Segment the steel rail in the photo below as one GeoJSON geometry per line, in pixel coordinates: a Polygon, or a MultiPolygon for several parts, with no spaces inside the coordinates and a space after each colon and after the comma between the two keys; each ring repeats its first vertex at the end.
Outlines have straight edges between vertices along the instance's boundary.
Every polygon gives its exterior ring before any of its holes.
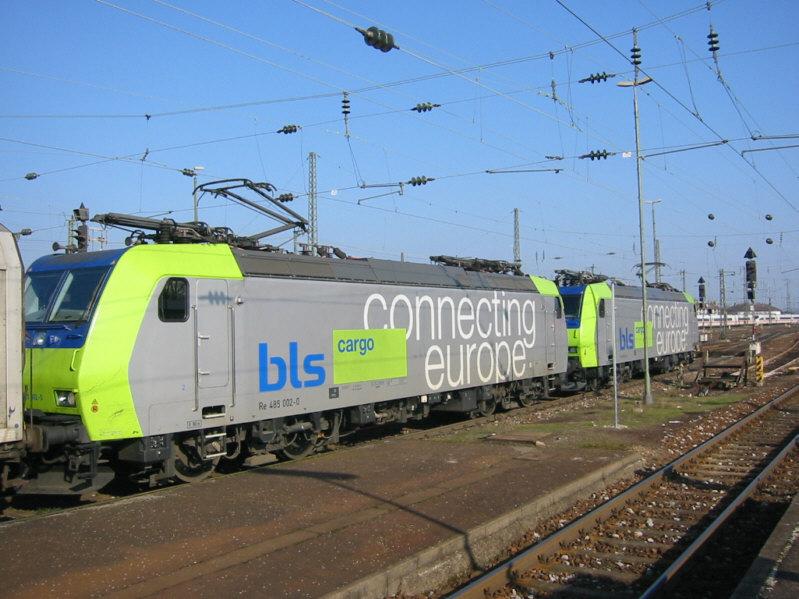
{"type": "Polygon", "coordinates": [[[605,520],[630,499],[643,493],[672,474],[675,470],[721,442],[773,408],[799,392],[799,384],[787,391],[696,447],[671,462],[645,479],[640,481],[622,493],[602,504],[563,528],[553,533],[542,541],[502,563],[465,586],[453,592],[449,597],[459,599],[484,599],[489,593],[493,593],[515,581],[517,574],[533,568],[540,563],[540,559],[559,550],[562,546],[585,536],[586,532],[601,522],[605,520]]]}
{"type": "Polygon", "coordinates": [[[799,435],[796,435],[780,452],[723,511],[691,544],[640,596],[640,599],[649,599],[658,595],[673,581],[680,571],[714,534],[755,491],[758,487],[786,457],[796,446],[799,441],[799,435]]]}

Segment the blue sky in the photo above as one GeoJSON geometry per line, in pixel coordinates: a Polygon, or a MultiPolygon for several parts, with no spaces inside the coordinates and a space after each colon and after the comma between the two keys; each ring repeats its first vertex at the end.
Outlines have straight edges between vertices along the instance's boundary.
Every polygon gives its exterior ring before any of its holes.
{"type": "MultiPolygon", "coordinates": [[[[179,169],[204,165],[202,181],[243,176],[300,195],[291,207],[305,214],[309,151],[318,153],[319,239],[355,255],[424,261],[434,253],[512,259],[513,208],[521,209],[522,263],[528,272],[550,277],[556,268],[588,268],[633,281],[639,251],[635,161],[621,153],[634,150],[632,92],[615,84],[632,76],[629,63],[554,0],[484,0],[388,3],[345,0],[196,1],[124,0],[8,1],[0,7],[6,27],[0,55],[0,219],[9,229],[34,228],[20,243],[27,264],[66,238],[65,217],[83,201],[94,213],[115,211],[191,219],[191,182],[179,169]],[[393,33],[401,49],[383,53],[367,47],[353,27],[377,25],[393,33]],[[437,179],[424,187],[404,187],[404,193],[363,200],[398,188],[361,189],[357,186],[392,183],[423,175],[437,179]],[[341,93],[349,90],[352,108],[348,144],[341,112],[341,93]],[[511,167],[562,171],[487,175],[484,171],[511,167]],[[577,80],[602,70],[619,76],[594,85],[577,80]],[[594,162],[575,157],[602,148],[619,154],[594,162]],[[422,101],[443,105],[423,115],[409,109],[422,101]],[[274,133],[288,123],[303,127],[294,136],[274,133]],[[31,182],[23,178],[31,171],[42,175],[31,182]]],[[[673,147],[732,139],[728,144],[645,159],[643,175],[644,198],[661,200],[656,209],[665,280],[681,287],[681,269],[693,294],[700,275],[709,281],[708,296],[717,297],[719,269],[741,272],[747,246],[758,252],[759,297],[784,307],[787,287],[799,305],[799,214],[797,149],[736,154],[741,151],[796,144],[795,138],[751,141],[750,136],[799,134],[797,107],[799,39],[795,31],[799,8],[795,2],[720,0],[708,12],[700,2],[646,0],[601,2],[563,0],[564,4],[604,36],[627,57],[632,44],[631,29],[638,26],[644,68],[657,82],[640,88],[641,140],[645,155],[673,147]],[[720,84],[706,41],[711,21],[719,36],[719,65],[730,92],[720,84]]],[[[200,219],[245,234],[269,228],[252,213],[207,197],[202,199],[200,219]]],[[[731,300],[741,300],[743,289],[740,273],[728,279],[731,300]]],[[[651,211],[647,207],[647,246],[651,261],[651,211]]],[[[122,243],[123,233],[107,232],[111,247],[122,243]]]]}

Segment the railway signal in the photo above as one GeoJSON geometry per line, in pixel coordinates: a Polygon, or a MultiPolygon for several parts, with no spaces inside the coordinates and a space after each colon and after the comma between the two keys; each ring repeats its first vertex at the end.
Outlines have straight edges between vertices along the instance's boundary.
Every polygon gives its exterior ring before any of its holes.
{"type": "Polygon", "coordinates": [[[704,278],[700,276],[698,282],[699,288],[698,286],[699,291],[698,296],[699,294],[699,305],[700,309],[704,308],[706,293],[706,287],[704,278]]]}
{"type": "Polygon", "coordinates": [[[755,297],[755,292],[757,275],[756,268],[756,260],[755,262],[756,254],[750,246],[747,251],[744,257],[747,259],[745,265],[745,275],[747,294],[747,299],[754,303],[755,297]]]}
{"type": "Polygon", "coordinates": [[[88,251],[89,243],[89,232],[88,225],[86,224],[89,219],[89,211],[82,202],[80,207],[73,210],[73,221],[77,221],[79,223],[72,232],[72,235],[75,240],[76,252],[84,252],[88,251]]]}

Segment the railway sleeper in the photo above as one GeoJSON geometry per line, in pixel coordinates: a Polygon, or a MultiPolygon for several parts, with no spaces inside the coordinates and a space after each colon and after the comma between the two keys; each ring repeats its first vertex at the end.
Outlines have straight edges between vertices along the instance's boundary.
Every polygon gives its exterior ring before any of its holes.
{"type": "Polygon", "coordinates": [[[595,585],[606,583],[625,586],[633,584],[640,578],[640,574],[628,571],[614,570],[609,570],[602,568],[596,568],[588,566],[579,566],[560,563],[549,564],[544,568],[538,568],[537,570],[545,575],[549,572],[561,575],[571,575],[578,578],[595,585]]]}
{"type": "MultiPolygon", "coordinates": [[[[520,590],[526,595],[559,597],[566,596],[578,599],[611,599],[629,597],[631,598],[639,596],[630,590],[618,587],[611,590],[604,590],[580,585],[581,580],[562,584],[540,580],[530,580],[523,583],[517,582],[514,586],[520,590]]],[[[592,581],[584,581],[591,585],[592,581]]]]}
{"type": "Polygon", "coordinates": [[[619,569],[623,571],[635,571],[640,572],[647,569],[653,562],[652,557],[636,555],[630,552],[618,551],[609,552],[593,547],[571,551],[571,555],[573,556],[575,563],[587,562],[596,565],[612,565],[614,569],[619,569]],[[644,565],[644,569],[639,567],[644,565]]]}
{"type": "Polygon", "coordinates": [[[655,538],[664,539],[665,535],[647,534],[644,534],[639,538],[648,540],[614,538],[605,536],[597,538],[596,542],[598,546],[606,546],[638,553],[655,554],[660,555],[674,546],[675,542],[669,538],[664,542],[656,541],[655,538]],[[652,539],[651,543],[648,539],[652,539]]]}

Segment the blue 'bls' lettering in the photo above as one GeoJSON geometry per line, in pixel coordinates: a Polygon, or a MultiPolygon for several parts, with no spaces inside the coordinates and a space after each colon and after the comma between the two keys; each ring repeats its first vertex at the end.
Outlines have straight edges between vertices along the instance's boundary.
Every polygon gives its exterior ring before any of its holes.
{"type": "Polygon", "coordinates": [[[289,343],[289,351],[288,366],[285,358],[278,356],[270,356],[268,343],[259,343],[259,388],[260,392],[278,391],[284,388],[288,379],[293,388],[312,387],[324,385],[326,372],[323,366],[314,363],[324,362],[324,354],[307,354],[302,360],[303,375],[314,377],[304,380],[300,380],[299,366],[300,362],[298,344],[295,340],[289,343]]]}
{"type": "Polygon", "coordinates": [[[620,350],[635,349],[635,341],[634,334],[626,328],[624,329],[619,329],[620,345],[619,344],[620,350]]]}

